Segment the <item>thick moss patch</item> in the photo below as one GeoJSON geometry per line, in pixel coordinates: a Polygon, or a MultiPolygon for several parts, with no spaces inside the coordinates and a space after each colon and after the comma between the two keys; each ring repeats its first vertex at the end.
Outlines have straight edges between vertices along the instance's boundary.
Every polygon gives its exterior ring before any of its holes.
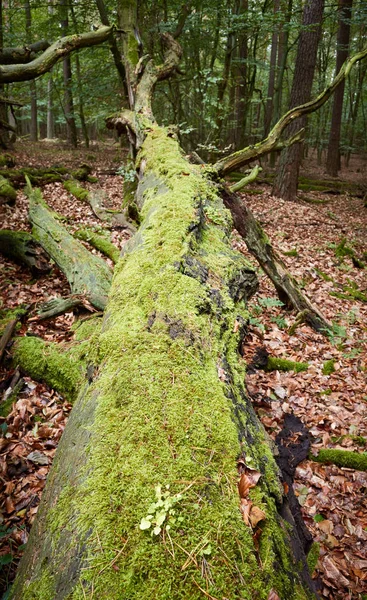
{"type": "Polygon", "coordinates": [[[309,457],[314,461],[322,463],[331,463],[337,466],[350,468],[362,471],[367,471],[367,453],[359,453],[350,451],[334,449],[320,449],[316,457],[314,454],[309,457]]]}

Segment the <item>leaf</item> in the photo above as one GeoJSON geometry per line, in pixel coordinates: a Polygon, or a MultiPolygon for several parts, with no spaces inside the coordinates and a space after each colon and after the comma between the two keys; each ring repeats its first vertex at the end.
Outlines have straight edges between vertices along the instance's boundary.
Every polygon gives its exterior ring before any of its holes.
{"type": "Polygon", "coordinates": [[[13,558],[12,554],[5,554],[1,556],[0,557],[0,565],[6,565],[11,563],[13,559],[13,558]]]}
{"type": "Polygon", "coordinates": [[[249,518],[252,528],[255,528],[258,523],[266,519],[266,515],[264,511],[262,511],[259,507],[255,506],[252,506],[250,510],[249,518]]]}
{"type": "Polygon", "coordinates": [[[166,512],[161,512],[156,515],[156,520],[155,518],[156,525],[160,527],[164,522],[166,518],[167,514],[166,512]]]}
{"type": "Polygon", "coordinates": [[[35,464],[44,465],[48,465],[49,463],[48,457],[44,454],[43,453],[36,450],[32,452],[26,457],[27,459],[35,464]]]}
{"type": "Polygon", "coordinates": [[[240,509],[244,523],[249,526],[250,524],[249,516],[252,504],[252,502],[243,498],[241,498],[240,507],[240,509]]]}
{"type": "Polygon", "coordinates": [[[151,521],[144,517],[143,519],[142,517],[139,527],[142,530],[146,530],[150,528],[151,526],[151,521]]]}
{"type": "Polygon", "coordinates": [[[159,535],[160,531],[161,533],[161,528],[160,526],[156,526],[153,530],[153,534],[155,535],[159,535]]]}
{"type": "Polygon", "coordinates": [[[274,589],[270,590],[267,600],[280,600],[280,598],[278,594],[277,594],[274,589]]]}
{"type": "Polygon", "coordinates": [[[242,473],[239,481],[238,486],[239,494],[241,498],[246,498],[248,495],[249,489],[255,487],[261,476],[261,473],[255,470],[247,468],[246,472],[242,473]]]}

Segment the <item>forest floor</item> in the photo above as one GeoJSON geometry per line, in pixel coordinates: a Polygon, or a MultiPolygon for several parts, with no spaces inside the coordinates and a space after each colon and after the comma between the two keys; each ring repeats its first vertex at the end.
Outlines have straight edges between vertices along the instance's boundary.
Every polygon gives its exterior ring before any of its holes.
{"type": "MultiPolygon", "coordinates": [[[[270,186],[253,184],[251,194],[243,193],[244,198],[264,227],[273,245],[312,300],[334,324],[330,340],[301,324],[292,335],[288,330],[295,320],[295,314],[285,310],[278,300],[271,282],[259,271],[260,288],[250,303],[250,322],[243,350],[249,364],[259,348],[265,348],[271,356],[310,363],[308,369],[300,373],[256,370],[248,373],[246,384],[260,419],[272,438],[281,430],[285,414],[293,413],[300,418],[310,432],[314,455],[321,448],[334,448],[367,453],[367,339],[366,268],[356,268],[349,254],[339,250],[349,246],[366,264],[367,212],[362,200],[347,193],[338,195],[316,192],[302,193],[299,202],[289,203],[272,197],[270,186]]],[[[24,386],[7,417],[0,418],[0,595],[5,593],[14,576],[15,569],[34,519],[50,465],[72,406],[58,394],[44,385],[24,376],[24,386]]],[[[294,486],[306,523],[321,549],[314,577],[320,577],[320,595],[325,598],[340,600],[367,598],[367,473],[306,460],[297,467],[294,486]]],[[[112,174],[123,162],[123,151],[117,146],[100,145],[87,150],[70,151],[64,147],[41,144],[35,146],[17,144],[14,154],[17,166],[50,166],[56,164],[77,167],[83,162],[91,164],[102,188],[108,193],[111,207],[119,208],[122,200],[122,177],[112,174]]],[[[34,279],[26,269],[0,256],[0,309],[43,302],[54,296],[66,295],[69,289],[65,277],[55,267],[49,275],[34,279]]],[[[63,215],[70,232],[80,227],[100,228],[101,224],[87,205],[70,196],[59,182],[43,187],[44,198],[51,208],[63,215]]],[[[70,338],[70,327],[76,318],[72,312],[48,321],[25,323],[18,334],[37,334],[47,340],[62,342],[70,338]]],[[[15,207],[0,206],[1,228],[28,230],[26,195],[19,191],[15,207]]],[[[349,170],[341,173],[341,178],[353,182],[362,180],[363,164],[353,160],[349,170]]],[[[0,401],[8,387],[14,371],[6,361],[0,370],[0,401]]],[[[111,239],[120,249],[129,237],[128,231],[111,229],[111,239]]],[[[306,166],[313,177],[322,178],[322,170],[310,160],[306,166]]],[[[244,242],[234,233],[234,245],[247,255],[244,242]]]]}

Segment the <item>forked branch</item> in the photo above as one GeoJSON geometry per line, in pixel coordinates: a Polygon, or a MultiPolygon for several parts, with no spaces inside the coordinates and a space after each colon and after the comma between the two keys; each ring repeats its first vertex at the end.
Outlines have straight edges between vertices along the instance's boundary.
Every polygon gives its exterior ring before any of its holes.
{"type": "MultiPolygon", "coordinates": [[[[252,146],[249,146],[222,159],[215,164],[214,168],[220,176],[222,176],[249,163],[274,150],[279,149],[279,142],[281,134],[291,122],[300,117],[311,113],[317,110],[328,100],[342,80],[348,76],[353,66],[367,56],[367,45],[363,50],[355,55],[345,62],[338,74],[330,85],[326,87],[322,93],[314,99],[309,102],[289,110],[275,125],[266,139],[252,146]]],[[[287,140],[286,145],[299,141],[298,134],[293,139],[287,140]]]]}

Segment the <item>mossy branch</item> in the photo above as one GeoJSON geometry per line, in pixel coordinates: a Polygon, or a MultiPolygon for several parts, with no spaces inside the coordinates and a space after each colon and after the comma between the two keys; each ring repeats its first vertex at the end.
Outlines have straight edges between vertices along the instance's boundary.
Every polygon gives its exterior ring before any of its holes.
{"type": "Polygon", "coordinates": [[[249,174],[239,181],[231,186],[229,188],[232,193],[240,191],[240,190],[248,184],[256,180],[256,179],[258,175],[262,170],[262,168],[258,165],[256,165],[249,174]]]}
{"type": "Polygon", "coordinates": [[[79,389],[86,371],[86,363],[80,355],[78,347],[63,352],[59,344],[46,342],[40,338],[34,337],[20,337],[15,342],[13,348],[13,360],[14,364],[19,366],[21,370],[37,381],[45,383],[66,397],[70,400],[74,400],[79,389]]]}
{"type": "MultiPolygon", "coordinates": [[[[214,168],[219,175],[222,176],[249,163],[250,162],[276,149],[279,143],[280,136],[289,124],[299,117],[309,114],[319,109],[330,97],[338,86],[349,74],[353,66],[367,56],[367,47],[346,61],[331,84],[324,89],[316,98],[304,104],[291,109],[284,115],[280,119],[273,128],[266,139],[252,146],[247,147],[228,156],[215,163],[214,168]]],[[[288,145],[298,140],[299,132],[293,140],[288,140],[288,145]]]]}
{"type": "Polygon", "coordinates": [[[104,235],[99,234],[90,229],[80,229],[74,233],[74,237],[87,242],[102,253],[109,258],[116,264],[118,261],[120,256],[120,252],[112,242],[104,235]]]}
{"type": "Polygon", "coordinates": [[[97,30],[77,35],[72,35],[61,38],[44,51],[41,55],[30,62],[26,64],[6,65],[0,65],[0,84],[32,80],[42,75],[47,72],[60,60],[75,50],[100,44],[108,39],[112,31],[112,27],[102,27],[97,30]]]}
{"type": "Polygon", "coordinates": [[[330,463],[340,467],[344,467],[362,471],[367,471],[367,453],[359,453],[345,450],[331,449],[322,449],[318,451],[317,456],[312,454],[310,456],[311,460],[321,463],[330,463]]]}

